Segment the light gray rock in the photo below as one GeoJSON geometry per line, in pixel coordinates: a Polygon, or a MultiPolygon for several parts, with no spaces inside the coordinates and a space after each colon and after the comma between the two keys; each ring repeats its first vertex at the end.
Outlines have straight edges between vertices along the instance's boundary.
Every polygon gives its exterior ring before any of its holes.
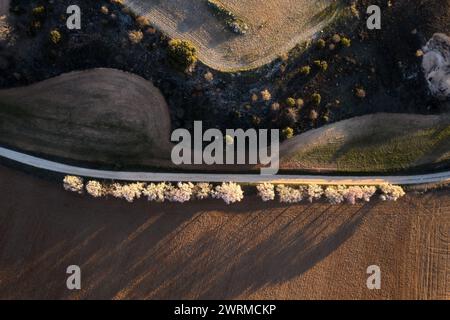
{"type": "Polygon", "coordinates": [[[422,65],[429,88],[432,94],[436,97],[442,100],[450,99],[450,37],[444,34],[436,33],[428,42],[426,46],[423,49],[424,53],[422,65]]]}

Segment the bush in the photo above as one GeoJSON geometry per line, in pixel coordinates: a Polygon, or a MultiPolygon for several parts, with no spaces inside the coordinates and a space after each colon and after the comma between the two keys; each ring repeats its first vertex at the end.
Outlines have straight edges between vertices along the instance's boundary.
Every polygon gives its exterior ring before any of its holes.
{"type": "Polygon", "coordinates": [[[136,18],[136,22],[139,27],[139,28],[143,29],[150,26],[151,25],[150,20],[148,17],[144,16],[140,16],[136,18]]]}
{"type": "Polygon", "coordinates": [[[396,186],[388,184],[389,185],[384,185],[380,186],[380,191],[381,189],[382,194],[380,198],[384,201],[396,201],[400,198],[404,196],[405,196],[405,192],[401,186],[396,186]]]}
{"type": "Polygon", "coordinates": [[[316,60],[315,62],[314,60],[314,65],[322,70],[322,71],[326,71],[328,68],[328,63],[325,61],[316,60]]]}
{"type": "Polygon", "coordinates": [[[292,128],[288,127],[287,127],[282,130],[282,135],[284,139],[291,139],[294,135],[294,130],[292,128]]]}
{"type": "Polygon", "coordinates": [[[247,33],[249,27],[243,20],[238,17],[232,12],[226,8],[223,4],[216,0],[208,0],[208,5],[215,15],[224,21],[227,27],[233,32],[237,34],[243,35],[247,33]]]}
{"type": "Polygon", "coordinates": [[[283,185],[278,185],[276,189],[278,194],[279,200],[282,203],[297,203],[302,201],[303,199],[303,192],[304,192],[303,188],[295,189],[294,188],[283,185]]]}
{"type": "Polygon", "coordinates": [[[197,55],[197,50],[191,42],[187,40],[174,39],[169,42],[169,57],[176,65],[186,69],[195,64],[198,60],[197,55]]]}
{"type": "Polygon", "coordinates": [[[240,185],[237,184],[232,182],[228,182],[230,183],[223,183],[215,188],[215,189],[212,193],[213,198],[218,199],[222,199],[227,204],[229,204],[242,201],[244,197],[244,193],[240,185]]]}
{"type": "Polygon", "coordinates": [[[195,198],[200,200],[207,199],[211,194],[213,188],[211,184],[207,183],[197,183],[194,188],[194,194],[195,198]]]}
{"type": "Polygon", "coordinates": [[[317,42],[317,47],[320,49],[324,49],[326,45],[326,41],[322,39],[319,39],[317,42]]]}
{"type": "Polygon", "coordinates": [[[32,9],[32,14],[36,16],[40,16],[44,14],[45,12],[45,7],[43,6],[38,6],[32,9]]]}
{"type": "Polygon", "coordinates": [[[336,186],[331,186],[326,188],[324,193],[329,203],[334,204],[341,204],[344,200],[344,196],[345,188],[344,186],[340,186],[334,187],[336,186]]]}
{"type": "Polygon", "coordinates": [[[296,105],[296,100],[294,98],[290,97],[291,98],[287,98],[286,101],[286,105],[291,108],[295,107],[296,105]]]}
{"type": "Polygon", "coordinates": [[[261,97],[263,101],[270,101],[271,99],[271,94],[269,90],[268,89],[264,89],[266,90],[261,91],[261,97]]]}
{"type": "Polygon", "coordinates": [[[182,203],[190,201],[192,196],[193,196],[194,185],[193,184],[189,182],[187,183],[183,183],[179,182],[176,186],[169,185],[165,190],[165,199],[166,199],[171,202],[175,202],[182,203]]]}
{"type": "Polygon", "coordinates": [[[319,93],[316,93],[312,94],[311,98],[312,102],[315,106],[319,106],[321,104],[322,98],[320,94],[319,93]]]}
{"type": "Polygon", "coordinates": [[[321,198],[324,193],[324,191],[322,187],[317,185],[308,185],[305,191],[307,198],[307,200],[311,203],[315,200],[317,200],[321,198]]]}
{"type": "Polygon", "coordinates": [[[106,190],[105,188],[100,182],[96,181],[89,181],[86,185],[86,190],[88,194],[95,198],[98,198],[103,196],[106,195],[106,190]]]}
{"type": "Polygon", "coordinates": [[[344,36],[341,40],[342,45],[345,47],[350,47],[351,45],[351,40],[349,38],[345,37],[344,36]]]}
{"type": "Polygon", "coordinates": [[[300,74],[304,75],[305,76],[309,75],[311,71],[311,67],[309,66],[304,66],[299,69],[300,74]]]}
{"type": "Polygon", "coordinates": [[[273,185],[269,183],[262,183],[264,184],[259,184],[257,187],[258,194],[264,202],[271,201],[275,199],[275,194],[274,185],[273,185]]]}
{"type": "Polygon", "coordinates": [[[61,35],[59,31],[55,29],[50,32],[50,41],[54,44],[58,44],[61,40],[61,35]]]}
{"type": "Polygon", "coordinates": [[[168,186],[164,183],[160,183],[158,184],[151,183],[145,187],[142,193],[142,194],[147,197],[148,201],[164,202],[165,198],[165,192],[168,186]]]}
{"type": "Polygon", "coordinates": [[[63,183],[64,189],[67,191],[76,192],[81,194],[83,192],[84,184],[83,179],[79,177],[73,176],[65,176],[63,183]]]}
{"type": "Polygon", "coordinates": [[[143,35],[142,31],[138,30],[128,31],[128,37],[130,41],[132,44],[136,44],[140,43],[143,39],[143,35]]]}

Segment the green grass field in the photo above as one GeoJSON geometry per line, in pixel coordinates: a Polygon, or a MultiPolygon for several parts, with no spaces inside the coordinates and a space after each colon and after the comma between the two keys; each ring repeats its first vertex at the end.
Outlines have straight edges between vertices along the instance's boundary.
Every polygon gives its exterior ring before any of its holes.
{"type": "Polygon", "coordinates": [[[317,144],[309,148],[300,148],[286,159],[288,163],[295,163],[304,168],[310,168],[327,169],[340,172],[388,172],[403,171],[428,165],[432,167],[450,161],[450,125],[444,121],[424,128],[402,130],[401,122],[396,126],[379,127],[376,132],[369,124],[366,132],[359,132],[353,137],[342,139],[334,139],[317,144]]]}

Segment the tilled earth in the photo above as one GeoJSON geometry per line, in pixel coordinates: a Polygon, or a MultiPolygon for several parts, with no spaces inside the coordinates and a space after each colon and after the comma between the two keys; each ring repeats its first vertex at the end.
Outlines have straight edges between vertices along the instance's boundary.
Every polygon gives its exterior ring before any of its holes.
{"type": "Polygon", "coordinates": [[[285,206],[275,203],[263,203],[250,195],[242,204],[227,206],[217,201],[195,202],[187,205],[155,204],[139,201],[133,204],[114,200],[97,200],[63,191],[61,185],[0,166],[0,299],[198,299],[419,299],[450,299],[450,193],[446,190],[432,192],[422,195],[411,194],[397,202],[382,202],[375,200],[366,204],[332,206],[325,203],[304,204],[285,206]],[[82,270],[82,290],[74,292],[66,289],[66,267],[77,264],[82,270]],[[381,290],[368,290],[366,269],[370,264],[381,267],[381,290]]]}

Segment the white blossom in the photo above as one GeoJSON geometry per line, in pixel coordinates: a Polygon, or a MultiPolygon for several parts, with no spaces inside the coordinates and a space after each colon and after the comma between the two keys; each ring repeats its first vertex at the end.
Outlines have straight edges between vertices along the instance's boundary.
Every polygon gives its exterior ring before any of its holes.
{"type": "Polygon", "coordinates": [[[139,199],[141,196],[144,189],[144,184],[142,183],[136,182],[138,183],[134,183],[122,185],[118,183],[114,183],[111,188],[110,194],[117,198],[122,198],[129,202],[133,202],[135,199],[139,199]]]}
{"type": "Polygon", "coordinates": [[[380,198],[385,201],[397,201],[397,200],[405,195],[405,193],[402,187],[388,184],[384,185],[381,185],[380,188],[382,194],[380,198]]]}
{"type": "Polygon", "coordinates": [[[76,192],[81,194],[83,192],[84,184],[83,179],[79,177],[73,176],[66,176],[63,181],[64,185],[64,189],[67,191],[76,192]]]}
{"type": "Polygon", "coordinates": [[[207,183],[197,183],[194,188],[194,191],[193,191],[195,198],[200,200],[207,199],[211,194],[213,188],[211,184],[207,183]]]}
{"type": "Polygon", "coordinates": [[[339,204],[343,202],[344,200],[344,193],[346,189],[344,186],[330,186],[325,189],[325,196],[330,203],[333,204],[339,204]]]}
{"type": "Polygon", "coordinates": [[[302,201],[303,199],[304,188],[295,189],[294,188],[283,185],[278,185],[276,189],[281,203],[297,203],[302,201]]]}
{"type": "Polygon", "coordinates": [[[363,186],[362,189],[363,193],[363,197],[362,199],[366,202],[370,202],[370,201],[373,196],[377,191],[377,188],[373,186],[363,186]]]}
{"type": "Polygon", "coordinates": [[[312,184],[314,185],[308,185],[306,188],[306,195],[309,202],[311,203],[315,200],[317,200],[321,198],[324,193],[323,187],[316,185],[312,184]]]}
{"type": "Polygon", "coordinates": [[[257,186],[258,194],[264,202],[269,201],[271,201],[275,199],[275,189],[273,184],[267,183],[262,183],[264,184],[260,184],[257,186]]]}
{"type": "Polygon", "coordinates": [[[213,198],[225,200],[225,203],[229,204],[242,201],[244,197],[244,193],[240,185],[237,184],[232,182],[228,182],[230,183],[223,183],[215,188],[215,189],[212,193],[213,198]]]}
{"type": "Polygon", "coordinates": [[[173,202],[177,202],[182,203],[186,202],[190,200],[193,194],[194,185],[191,183],[183,183],[179,182],[176,186],[170,185],[166,188],[165,193],[165,197],[168,201],[173,202]]]}
{"type": "Polygon", "coordinates": [[[148,185],[143,189],[142,194],[148,198],[148,201],[164,202],[165,198],[165,192],[168,186],[164,183],[161,183],[157,184],[152,183],[148,185]]]}
{"type": "Polygon", "coordinates": [[[104,191],[106,191],[104,187],[100,182],[96,181],[89,181],[86,185],[85,187],[88,194],[95,198],[98,198],[104,196],[106,192],[104,191]]]}

